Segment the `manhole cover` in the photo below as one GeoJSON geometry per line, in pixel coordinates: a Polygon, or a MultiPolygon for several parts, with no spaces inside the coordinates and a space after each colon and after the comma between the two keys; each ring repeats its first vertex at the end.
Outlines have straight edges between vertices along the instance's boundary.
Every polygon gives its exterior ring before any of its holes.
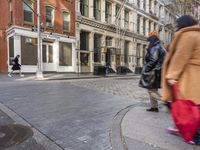
{"type": "Polygon", "coordinates": [[[20,144],[21,143],[33,135],[33,132],[31,128],[30,127],[17,124],[10,124],[8,125],[0,126],[0,148],[5,148],[10,147],[14,145],[20,144]]]}

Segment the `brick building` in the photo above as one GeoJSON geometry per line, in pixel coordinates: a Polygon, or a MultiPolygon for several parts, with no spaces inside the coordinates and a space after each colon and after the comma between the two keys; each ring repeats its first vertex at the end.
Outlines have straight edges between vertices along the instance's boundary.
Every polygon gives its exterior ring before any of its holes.
{"type": "MultiPolygon", "coordinates": [[[[3,72],[9,71],[12,65],[11,61],[17,54],[21,55],[20,60],[19,60],[22,65],[22,72],[35,72],[37,68],[37,16],[31,9],[31,8],[37,13],[37,0],[1,0],[0,9],[0,71],[3,72]],[[29,5],[30,7],[26,6],[29,5]]],[[[41,34],[42,38],[42,49],[43,67],[43,71],[68,72],[76,72],[76,59],[75,42],[76,44],[75,35],[75,0],[41,0],[40,8],[41,14],[41,27],[44,29],[41,34]]]]}

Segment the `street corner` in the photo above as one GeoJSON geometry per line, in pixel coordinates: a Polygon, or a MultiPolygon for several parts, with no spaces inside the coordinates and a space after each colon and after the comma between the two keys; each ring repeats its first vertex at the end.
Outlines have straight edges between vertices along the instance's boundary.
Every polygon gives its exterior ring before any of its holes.
{"type": "Polygon", "coordinates": [[[169,113],[164,106],[160,106],[160,110],[159,113],[152,112],[148,112],[146,111],[146,107],[141,105],[136,105],[131,107],[129,107],[131,108],[127,111],[122,119],[120,128],[121,128],[120,132],[122,141],[124,146],[124,149],[135,150],[176,150],[191,149],[196,148],[196,147],[185,143],[181,138],[181,137],[173,135],[167,134],[165,130],[168,126],[173,125],[170,114],[169,113]]]}

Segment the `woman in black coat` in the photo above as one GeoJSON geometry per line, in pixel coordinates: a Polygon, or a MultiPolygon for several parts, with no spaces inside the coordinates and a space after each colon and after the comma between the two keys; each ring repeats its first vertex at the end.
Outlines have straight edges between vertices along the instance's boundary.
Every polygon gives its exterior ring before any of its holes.
{"type": "Polygon", "coordinates": [[[141,78],[139,84],[140,87],[148,89],[149,97],[150,95],[151,108],[146,110],[149,111],[158,112],[158,102],[156,101],[160,100],[160,95],[158,92],[158,88],[160,88],[161,80],[161,71],[162,65],[166,51],[161,45],[160,41],[156,35],[151,35],[147,40],[150,42],[147,51],[145,58],[145,63],[142,69],[141,78]]]}
{"type": "Polygon", "coordinates": [[[12,76],[11,74],[16,70],[19,70],[20,77],[23,77],[25,75],[22,75],[21,70],[21,65],[19,63],[20,54],[19,56],[18,54],[12,62],[13,62],[12,70],[8,75],[9,77],[13,77],[12,76]]]}

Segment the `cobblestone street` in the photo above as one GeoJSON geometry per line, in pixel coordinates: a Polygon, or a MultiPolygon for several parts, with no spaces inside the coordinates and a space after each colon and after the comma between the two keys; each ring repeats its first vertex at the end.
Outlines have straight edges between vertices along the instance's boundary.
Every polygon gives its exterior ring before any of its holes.
{"type": "Polygon", "coordinates": [[[139,79],[137,78],[132,78],[128,77],[126,78],[119,78],[101,79],[95,80],[97,79],[85,80],[79,81],[79,80],[71,82],[71,84],[82,87],[87,87],[85,88],[93,89],[108,93],[110,94],[119,96],[132,98],[135,101],[140,101],[148,99],[148,96],[146,90],[142,88],[139,88],[138,85],[139,79]]]}

